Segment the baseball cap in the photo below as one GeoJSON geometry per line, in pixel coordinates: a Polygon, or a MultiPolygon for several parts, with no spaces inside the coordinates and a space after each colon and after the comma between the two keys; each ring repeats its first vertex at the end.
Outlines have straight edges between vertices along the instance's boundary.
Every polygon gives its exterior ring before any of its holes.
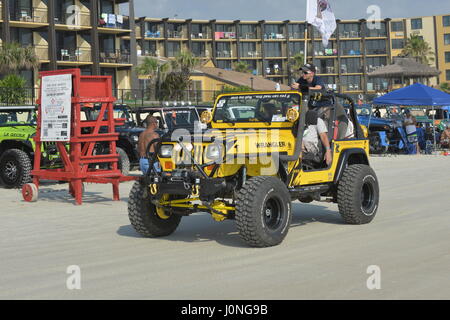
{"type": "Polygon", "coordinates": [[[308,63],[306,64],[300,68],[300,70],[308,73],[312,72],[316,73],[316,67],[312,64],[308,63]]]}

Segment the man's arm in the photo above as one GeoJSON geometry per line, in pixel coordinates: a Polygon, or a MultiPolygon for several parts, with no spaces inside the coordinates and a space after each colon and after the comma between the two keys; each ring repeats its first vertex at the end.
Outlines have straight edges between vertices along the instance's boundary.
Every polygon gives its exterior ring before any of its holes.
{"type": "Polygon", "coordinates": [[[332,162],[332,155],[329,141],[327,132],[323,132],[325,133],[320,133],[319,135],[323,145],[324,146],[326,151],[325,154],[325,158],[327,165],[330,165],[332,162]]]}

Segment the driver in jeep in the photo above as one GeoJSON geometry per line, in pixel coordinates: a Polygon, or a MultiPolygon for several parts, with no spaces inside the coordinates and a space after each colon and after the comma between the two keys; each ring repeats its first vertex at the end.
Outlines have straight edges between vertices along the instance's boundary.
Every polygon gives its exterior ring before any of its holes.
{"type": "Polygon", "coordinates": [[[322,162],[320,161],[325,160],[328,167],[332,162],[332,156],[329,139],[328,138],[328,130],[326,125],[324,121],[319,117],[315,111],[309,110],[306,114],[305,122],[306,128],[304,132],[302,146],[303,156],[307,155],[313,159],[317,162],[322,162]],[[319,145],[320,141],[325,150],[325,154],[322,160],[321,153],[321,146],[319,145]]]}

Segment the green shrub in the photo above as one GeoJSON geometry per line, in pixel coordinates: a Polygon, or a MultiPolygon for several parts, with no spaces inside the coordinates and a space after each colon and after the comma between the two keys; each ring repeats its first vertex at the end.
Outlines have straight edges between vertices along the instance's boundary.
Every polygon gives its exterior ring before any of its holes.
{"type": "Polygon", "coordinates": [[[25,86],[26,88],[26,80],[20,76],[13,74],[11,74],[4,77],[0,82],[0,103],[10,105],[19,104],[23,104],[26,100],[27,96],[25,86]]]}

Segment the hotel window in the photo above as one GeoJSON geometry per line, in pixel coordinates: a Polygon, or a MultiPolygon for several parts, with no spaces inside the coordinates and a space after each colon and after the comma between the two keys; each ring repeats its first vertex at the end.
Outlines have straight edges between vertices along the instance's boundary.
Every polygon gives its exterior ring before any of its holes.
{"type": "Polygon", "coordinates": [[[239,44],[240,49],[240,53],[241,57],[246,58],[251,58],[258,57],[259,55],[256,49],[256,43],[252,42],[245,42],[239,44]]]}
{"type": "Polygon", "coordinates": [[[244,24],[243,25],[239,25],[239,36],[241,40],[244,39],[256,39],[257,37],[257,27],[256,25],[244,24]]]}
{"type": "Polygon", "coordinates": [[[450,52],[445,52],[445,63],[450,63],[450,52]]]}
{"type": "Polygon", "coordinates": [[[288,29],[289,37],[292,39],[303,39],[305,35],[305,25],[301,24],[290,24],[288,25],[288,29]]]}
{"type": "Polygon", "coordinates": [[[340,47],[341,55],[361,55],[361,44],[359,40],[355,40],[351,41],[341,41],[340,43],[340,47]]]}
{"type": "Polygon", "coordinates": [[[226,43],[220,42],[218,43],[216,43],[216,54],[217,58],[230,58],[231,56],[231,47],[230,43],[226,43]]]}
{"type": "Polygon", "coordinates": [[[324,48],[323,43],[322,41],[314,41],[313,45],[314,55],[317,56],[337,56],[338,53],[337,48],[337,42],[335,41],[330,40],[328,45],[327,48],[324,48]]]}
{"type": "Polygon", "coordinates": [[[344,92],[345,91],[357,91],[362,90],[361,83],[361,76],[342,76],[341,79],[341,86],[344,92]]]}
{"type": "Polygon", "coordinates": [[[391,31],[394,32],[403,32],[404,30],[404,23],[401,21],[397,21],[395,22],[391,22],[391,31]]]}
{"type": "Polygon", "coordinates": [[[386,54],[387,50],[386,49],[386,41],[384,40],[367,40],[366,43],[366,54],[372,55],[377,54],[386,54]]]}
{"type": "Polygon", "coordinates": [[[202,42],[193,42],[192,45],[191,50],[194,55],[194,56],[199,57],[205,57],[206,47],[206,43],[202,42]]]}
{"type": "Polygon", "coordinates": [[[102,0],[100,3],[100,8],[99,8],[101,13],[114,14],[115,14],[114,9],[114,4],[112,1],[106,0],[102,0]]]}
{"type": "Polygon", "coordinates": [[[31,29],[17,28],[11,28],[10,31],[11,41],[20,43],[23,46],[28,46],[33,45],[33,35],[31,29]]]}
{"type": "Polygon", "coordinates": [[[264,38],[267,39],[283,39],[285,38],[284,34],[283,25],[268,24],[264,26],[264,38]]]}
{"type": "Polygon", "coordinates": [[[216,24],[215,27],[215,31],[218,32],[235,32],[233,24],[216,24]]]}
{"type": "Polygon", "coordinates": [[[450,16],[444,16],[443,19],[443,26],[445,27],[449,27],[450,25],[450,16]]]}
{"type": "Polygon", "coordinates": [[[318,69],[317,73],[320,74],[337,74],[338,72],[336,67],[336,59],[330,58],[332,59],[315,59],[314,58],[313,63],[318,69]]]}
{"type": "Polygon", "coordinates": [[[403,39],[393,39],[392,42],[392,49],[403,49],[405,45],[405,40],[403,39]]]}
{"type": "Polygon", "coordinates": [[[333,90],[337,90],[337,77],[333,76],[321,76],[321,78],[324,82],[326,85],[328,89],[333,90]]]}
{"type": "Polygon", "coordinates": [[[175,57],[180,51],[180,43],[178,42],[168,42],[167,47],[168,51],[167,53],[167,57],[175,57]]]}
{"type": "Polygon", "coordinates": [[[341,61],[341,73],[362,73],[361,60],[360,58],[342,58],[341,61]]]}
{"type": "Polygon", "coordinates": [[[450,81],[450,70],[446,70],[446,81],[450,81]]]}
{"type": "Polygon", "coordinates": [[[417,18],[419,19],[411,19],[411,29],[415,30],[424,28],[422,26],[422,18],[417,18]]]}
{"type": "Polygon", "coordinates": [[[305,44],[304,42],[289,42],[289,53],[291,57],[299,53],[302,54],[304,54],[304,50],[305,44]]]}
{"type": "Polygon", "coordinates": [[[221,60],[217,61],[217,67],[221,69],[230,70],[231,70],[231,61],[227,60],[221,60]]]}
{"type": "Polygon", "coordinates": [[[386,23],[384,22],[380,22],[380,28],[372,29],[367,29],[366,33],[367,33],[366,37],[385,37],[387,36],[386,27],[386,23]]]}
{"type": "Polygon", "coordinates": [[[144,50],[143,55],[146,56],[156,56],[157,45],[156,41],[145,41],[144,44],[144,50]]]}
{"type": "Polygon", "coordinates": [[[444,44],[446,45],[450,45],[450,34],[444,34],[444,44]]]}
{"type": "Polygon", "coordinates": [[[192,24],[191,27],[191,37],[194,39],[204,39],[209,38],[208,27],[206,24],[192,24]]]}
{"type": "Polygon", "coordinates": [[[265,56],[268,57],[280,57],[282,56],[281,47],[281,43],[277,42],[271,42],[267,43],[264,43],[265,52],[265,56]]]}
{"type": "Polygon", "coordinates": [[[369,73],[375,71],[378,67],[385,66],[387,63],[387,57],[367,57],[366,60],[366,72],[369,73]]]}
{"type": "Polygon", "coordinates": [[[359,38],[361,35],[361,28],[359,23],[342,23],[344,24],[339,24],[339,32],[340,38],[359,38]]]}

